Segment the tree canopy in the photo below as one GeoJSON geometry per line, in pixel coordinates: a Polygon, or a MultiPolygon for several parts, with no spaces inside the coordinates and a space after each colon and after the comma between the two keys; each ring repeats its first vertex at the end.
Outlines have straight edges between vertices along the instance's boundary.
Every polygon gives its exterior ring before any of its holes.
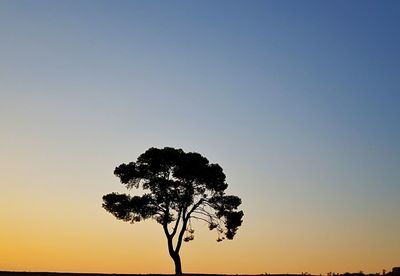
{"type": "Polygon", "coordinates": [[[166,147],[162,149],[151,148],[139,156],[136,162],[131,162],[127,164],[122,164],[115,168],[114,173],[128,190],[141,189],[144,193],[140,195],[135,195],[112,193],[103,196],[103,208],[114,215],[117,219],[133,223],[148,219],[155,219],[162,227],[167,238],[169,254],[174,261],[176,274],[182,274],[180,257],[179,252],[183,241],[187,242],[194,239],[194,229],[192,229],[192,220],[201,220],[208,224],[209,230],[216,230],[218,236],[216,241],[221,241],[225,239],[233,239],[238,229],[242,223],[243,211],[238,210],[242,200],[238,197],[224,194],[227,188],[226,177],[220,165],[211,163],[199,153],[191,152],[186,153],[181,149],[166,147]]]}

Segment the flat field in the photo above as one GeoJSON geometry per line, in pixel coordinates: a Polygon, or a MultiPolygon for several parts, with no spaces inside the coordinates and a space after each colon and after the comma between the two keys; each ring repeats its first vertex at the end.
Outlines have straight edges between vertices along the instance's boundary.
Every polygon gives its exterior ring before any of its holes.
{"type": "MultiPolygon", "coordinates": [[[[109,274],[103,273],[105,274],[99,273],[77,273],[55,272],[22,272],[4,271],[0,271],[0,276],[170,276],[175,274],[109,274]]],[[[231,274],[200,274],[188,273],[184,273],[185,276],[262,276],[266,275],[271,276],[302,276],[299,274],[263,274],[253,275],[231,274]]],[[[311,274],[306,276],[312,276],[311,274]]]]}

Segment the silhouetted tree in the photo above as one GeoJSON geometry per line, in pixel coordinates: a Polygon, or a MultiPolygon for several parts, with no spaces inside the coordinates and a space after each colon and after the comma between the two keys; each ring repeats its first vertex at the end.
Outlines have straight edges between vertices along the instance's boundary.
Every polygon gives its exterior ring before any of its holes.
{"type": "Polygon", "coordinates": [[[148,219],[155,219],[162,227],[167,239],[168,251],[175,264],[175,274],[182,274],[181,261],[179,253],[183,241],[187,242],[194,239],[194,231],[192,227],[192,220],[200,220],[206,222],[210,230],[216,230],[218,234],[217,241],[233,238],[242,222],[243,212],[237,210],[242,201],[239,197],[225,194],[227,186],[222,168],[217,164],[210,164],[208,160],[198,153],[192,152],[185,153],[182,149],[177,149],[166,147],[162,149],[151,148],[139,156],[136,162],[121,165],[115,168],[114,173],[128,189],[139,188],[146,192],[142,195],[131,196],[126,194],[111,193],[103,196],[103,207],[118,219],[133,223],[148,219]]]}

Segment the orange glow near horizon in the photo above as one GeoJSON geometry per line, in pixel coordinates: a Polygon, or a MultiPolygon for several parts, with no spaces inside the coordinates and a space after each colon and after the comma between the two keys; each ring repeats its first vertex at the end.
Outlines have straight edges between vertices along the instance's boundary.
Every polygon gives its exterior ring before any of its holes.
{"type": "MultiPolygon", "coordinates": [[[[11,158],[0,160],[5,173],[0,176],[0,183],[7,183],[7,188],[2,190],[0,204],[1,229],[0,242],[0,270],[120,273],[173,273],[173,263],[167,252],[166,241],[161,227],[152,220],[131,225],[117,220],[101,207],[101,196],[112,191],[126,192],[115,177],[107,169],[119,162],[106,160],[87,167],[83,160],[78,167],[71,167],[74,159],[66,155],[62,156],[53,171],[48,169],[50,165],[36,153],[32,154],[37,157],[34,163],[30,161],[31,153],[22,149],[7,149],[12,151],[11,158]],[[94,190],[94,184],[86,183],[100,183],[94,190]],[[25,170],[17,170],[21,166],[25,170]]],[[[396,265],[400,247],[398,233],[400,221],[391,219],[391,211],[397,210],[392,203],[372,208],[371,204],[358,210],[361,206],[354,205],[346,212],[340,210],[349,202],[343,201],[342,205],[323,204],[323,210],[315,208],[319,202],[301,202],[301,191],[277,193],[278,186],[270,185],[269,194],[276,195],[277,200],[261,191],[253,193],[242,189],[239,183],[244,183],[250,179],[238,173],[240,168],[227,170],[229,184],[228,193],[239,195],[243,199],[244,221],[234,240],[217,243],[215,232],[209,232],[206,226],[200,223],[195,226],[195,240],[183,245],[181,255],[184,272],[205,273],[251,274],[270,273],[297,273],[306,272],[316,274],[331,272],[379,272],[383,269],[389,270],[396,265]],[[283,201],[279,199],[292,195],[283,201]]]]}
{"type": "Polygon", "coordinates": [[[222,167],[228,183],[227,193],[242,198],[243,224],[232,241],[216,242],[217,235],[200,222],[195,226],[194,240],[183,244],[181,251],[183,273],[221,273],[232,274],[297,273],[306,272],[314,274],[357,272],[374,273],[400,266],[400,15],[400,1],[209,1],[166,1],[58,0],[24,1],[0,0],[0,270],[25,271],[123,273],[174,273],[174,268],[162,229],[154,220],[131,225],[117,220],[102,208],[102,195],[114,192],[128,192],[113,174],[115,166],[133,161],[150,147],[172,147],[198,153],[222,167]]]}
{"type": "MultiPolygon", "coordinates": [[[[167,253],[166,242],[161,228],[154,222],[143,222],[133,225],[116,220],[98,206],[92,206],[80,212],[75,206],[70,209],[61,207],[65,202],[49,210],[47,206],[10,206],[16,213],[25,215],[19,217],[5,211],[5,206],[2,206],[2,233],[0,237],[1,253],[0,270],[25,271],[91,272],[110,273],[173,273],[173,263],[167,253]],[[64,208],[57,212],[57,207],[64,208]]],[[[344,249],[340,245],[339,236],[351,232],[338,230],[332,231],[320,231],[321,229],[304,228],[300,225],[294,229],[289,225],[273,226],[261,221],[250,221],[255,216],[249,216],[241,230],[233,241],[215,242],[216,236],[200,223],[195,225],[196,233],[194,242],[184,244],[181,254],[184,272],[203,273],[257,274],[264,273],[296,273],[307,272],[317,274],[333,271],[340,272],[352,271],[379,272],[381,268],[390,269],[395,257],[388,258],[381,255],[382,250],[390,249],[377,244],[375,250],[367,249],[371,246],[363,246],[362,240],[369,237],[360,237],[344,249]],[[335,231],[338,237],[330,237],[335,231]]]]}

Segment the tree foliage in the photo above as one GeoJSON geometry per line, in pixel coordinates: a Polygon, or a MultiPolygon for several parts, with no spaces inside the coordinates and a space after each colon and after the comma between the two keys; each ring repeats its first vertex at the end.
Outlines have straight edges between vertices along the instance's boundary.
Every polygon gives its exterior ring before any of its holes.
{"type": "Polygon", "coordinates": [[[242,222],[243,212],[237,208],[241,205],[241,199],[236,196],[224,194],[227,188],[226,177],[221,167],[217,164],[212,164],[204,157],[198,153],[192,152],[185,153],[182,149],[177,149],[166,147],[162,149],[151,148],[139,156],[136,162],[132,162],[116,167],[114,173],[128,189],[142,189],[145,194],[132,196],[128,194],[111,193],[103,196],[103,207],[118,219],[133,223],[148,219],[154,219],[163,227],[168,243],[168,250],[176,265],[176,273],[181,274],[179,251],[183,240],[187,242],[194,239],[192,224],[192,220],[200,220],[206,222],[210,230],[216,230],[218,234],[217,242],[226,239],[233,239],[242,222]]]}

